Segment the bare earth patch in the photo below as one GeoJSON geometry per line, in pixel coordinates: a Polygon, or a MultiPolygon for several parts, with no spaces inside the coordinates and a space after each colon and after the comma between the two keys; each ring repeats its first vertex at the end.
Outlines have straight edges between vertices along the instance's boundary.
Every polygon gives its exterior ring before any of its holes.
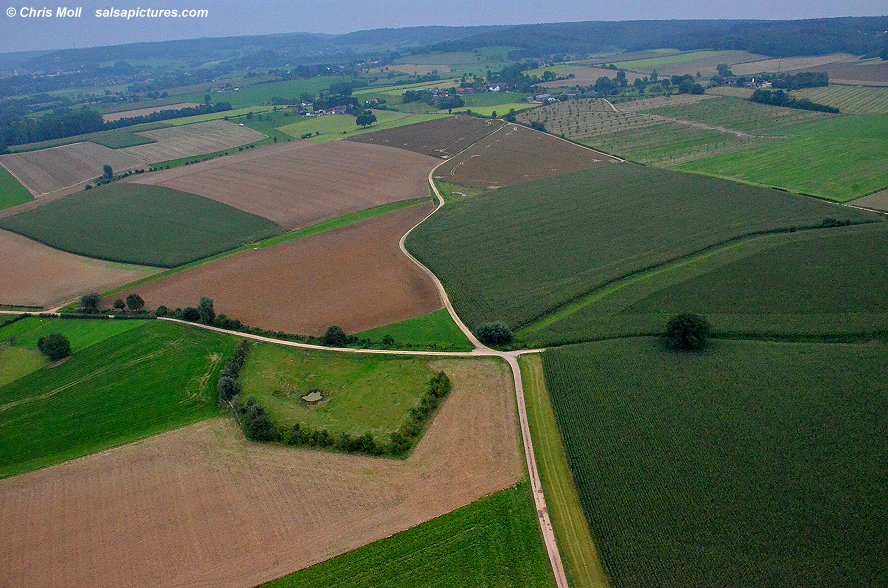
{"type": "Polygon", "coordinates": [[[88,258],[57,250],[22,236],[6,231],[0,231],[0,300],[0,304],[51,308],[71,301],[92,291],[101,291],[113,288],[141,278],[157,271],[153,268],[122,265],[88,258]]]}
{"type": "Polygon", "coordinates": [[[451,157],[475,142],[503,125],[503,121],[481,119],[469,116],[456,116],[423,123],[394,128],[350,138],[349,141],[390,146],[441,158],[451,157]]]}
{"type": "Polygon", "coordinates": [[[103,121],[108,122],[113,122],[125,118],[130,118],[148,115],[158,112],[172,110],[178,110],[200,106],[200,104],[192,102],[185,102],[176,104],[141,108],[114,112],[102,115],[103,121]]]}
{"type": "Polygon", "coordinates": [[[91,142],[81,142],[72,144],[35,151],[9,154],[0,156],[0,163],[30,191],[36,196],[68,188],[72,191],[80,188],[80,184],[102,176],[103,164],[109,164],[117,173],[143,164],[141,159],[121,149],[113,149],[91,142]]]}
{"type": "Polygon", "coordinates": [[[879,210],[888,211],[888,189],[886,189],[851,202],[850,204],[857,206],[879,210]]]}
{"type": "Polygon", "coordinates": [[[590,150],[553,136],[516,125],[509,125],[478,142],[458,156],[447,162],[436,171],[436,177],[459,184],[476,187],[498,187],[542,179],[611,163],[618,160],[607,155],[590,150]]]}
{"type": "Polygon", "coordinates": [[[154,163],[221,151],[264,139],[265,135],[252,129],[223,120],[214,120],[204,122],[145,131],[137,134],[154,140],[156,142],[124,148],[123,150],[147,163],[154,163]]]}
{"type": "Polygon", "coordinates": [[[490,359],[439,362],[454,382],[454,390],[412,455],[405,461],[372,458],[248,443],[228,418],[209,421],[63,465],[0,481],[0,524],[4,537],[2,549],[4,582],[12,586],[76,585],[81,586],[253,586],[378,540],[447,513],[518,482],[523,476],[511,378],[506,366],[490,359]]]}
{"type": "MultiPolygon", "coordinates": [[[[538,87],[547,88],[558,88],[580,86],[589,86],[594,85],[597,80],[602,77],[607,77],[612,79],[616,78],[617,70],[606,68],[589,67],[579,66],[572,69],[559,71],[559,75],[563,75],[574,74],[574,77],[563,80],[554,80],[537,84],[538,87]]],[[[626,71],[626,75],[628,83],[633,83],[636,79],[644,77],[644,75],[626,71]]]]}
{"type": "Polygon", "coordinates": [[[438,162],[432,158],[400,149],[347,141],[317,144],[305,141],[284,144],[260,150],[253,150],[202,163],[135,177],[132,181],[163,186],[203,196],[269,219],[287,228],[299,228],[383,204],[422,197],[428,194],[427,174],[438,162]]]}
{"type": "Polygon", "coordinates": [[[402,235],[432,210],[431,204],[421,204],[357,224],[269,248],[250,251],[221,259],[143,286],[135,289],[145,300],[149,308],[165,305],[171,308],[195,306],[202,295],[214,299],[216,311],[238,319],[249,325],[307,335],[320,335],[331,325],[338,325],[348,333],[354,333],[429,313],[443,306],[431,280],[399,250],[398,243],[402,235]]]}

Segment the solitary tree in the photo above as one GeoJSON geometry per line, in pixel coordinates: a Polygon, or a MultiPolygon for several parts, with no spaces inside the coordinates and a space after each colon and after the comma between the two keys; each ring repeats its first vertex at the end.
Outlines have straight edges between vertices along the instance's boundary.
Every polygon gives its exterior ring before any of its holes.
{"type": "Polygon", "coordinates": [[[103,173],[102,180],[109,182],[113,179],[113,170],[111,166],[106,163],[103,167],[103,173]]]}
{"type": "Polygon", "coordinates": [[[199,322],[210,325],[215,321],[215,316],[214,303],[212,299],[203,296],[200,300],[198,308],[199,318],[199,322]]]}
{"type": "Polygon", "coordinates": [[[512,342],[514,336],[510,328],[504,322],[493,322],[489,323],[483,323],[477,327],[476,333],[479,339],[483,343],[493,345],[505,345],[512,342]]]}
{"type": "Polygon", "coordinates": [[[55,333],[38,339],[38,349],[52,361],[57,361],[69,356],[71,352],[71,348],[69,340],[61,334],[55,333]]]}
{"type": "Polygon", "coordinates": [[[131,294],[126,297],[126,305],[130,311],[135,312],[141,312],[145,306],[145,302],[140,295],[136,294],[131,294]]]}
{"type": "Polygon", "coordinates": [[[333,325],[328,328],[323,338],[323,343],[328,346],[337,347],[344,347],[348,341],[346,334],[341,327],[333,325]]]}
{"type": "Polygon", "coordinates": [[[98,308],[101,301],[101,295],[95,292],[88,294],[81,297],[81,307],[84,312],[90,313],[94,313],[98,311],[98,308]]]}
{"type": "Polygon", "coordinates": [[[691,313],[681,313],[674,316],[668,321],[664,335],[667,345],[673,349],[680,350],[700,350],[705,347],[711,332],[711,326],[707,319],[703,316],[691,313]]]}
{"type": "Polygon", "coordinates": [[[356,120],[356,124],[360,127],[365,128],[370,126],[377,121],[377,117],[370,110],[366,110],[357,115],[356,120]]]}

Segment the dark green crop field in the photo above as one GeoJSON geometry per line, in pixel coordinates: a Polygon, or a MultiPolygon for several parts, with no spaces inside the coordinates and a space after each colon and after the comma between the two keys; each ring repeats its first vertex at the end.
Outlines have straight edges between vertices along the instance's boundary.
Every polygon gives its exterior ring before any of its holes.
{"type": "Polygon", "coordinates": [[[546,351],[543,368],[583,507],[613,586],[707,587],[726,586],[873,586],[885,584],[888,548],[884,527],[888,503],[885,492],[888,451],[885,414],[888,410],[888,341],[859,344],[784,343],[718,340],[703,354],[666,351],[657,339],[620,339],[546,351]]]}
{"type": "Polygon", "coordinates": [[[693,312],[705,315],[719,334],[734,335],[741,334],[811,336],[847,334],[864,335],[888,331],[888,265],[884,256],[888,248],[888,223],[879,222],[847,227],[821,229],[765,236],[735,243],[691,259],[661,268],[603,289],[519,333],[522,340],[533,346],[547,346],[629,334],[660,334],[669,316],[679,312],[693,312]]]}
{"type": "Polygon", "coordinates": [[[411,233],[406,246],[441,278],[461,317],[473,328],[483,321],[505,320],[513,329],[527,325],[613,280],[751,233],[820,224],[824,218],[838,216],[858,221],[878,218],[872,214],[839,207],[809,198],[710,178],[619,163],[547,180],[501,189],[480,197],[450,204],[411,233]]]}
{"type": "MultiPolygon", "coordinates": [[[[201,330],[159,321],[150,321],[90,345],[59,364],[39,369],[0,388],[0,478],[51,465],[192,423],[217,413],[216,379],[226,356],[233,352],[237,339],[201,330]]],[[[103,328],[116,329],[123,321],[79,321],[57,319],[60,325],[75,322],[95,332],[82,340],[100,340],[103,328]]]]}
{"type": "Polygon", "coordinates": [[[11,217],[0,219],[0,227],[19,233],[62,250],[95,258],[153,266],[172,267],[215,254],[283,232],[283,228],[267,219],[247,213],[209,199],[161,187],[124,183],[113,184],[78,193],[11,217]]]}
{"type": "Polygon", "coordinates": [[[515,587],[529,588],[555,586],[537,523],[533,502],[526,483],[513,489],[505,490],[414,528],[266,584],[270,588],[413,588],[419,586],[430,588],[515,587]]]}

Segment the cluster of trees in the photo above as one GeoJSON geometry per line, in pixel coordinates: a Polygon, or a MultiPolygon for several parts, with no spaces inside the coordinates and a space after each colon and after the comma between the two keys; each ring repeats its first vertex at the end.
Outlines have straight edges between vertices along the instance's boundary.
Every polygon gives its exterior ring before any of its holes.
{"type": "Polygon", "coordinates": [[[221,328],[234,328],[228,325],[236,324],[240,326],[240,321],[232,321],[223,315],[216,316],[213,300],[207,297],[202,297],[197,307],[193,307],[177,308],[172,311],[165,306],[161,305],[155,311],[156,317],[170,317],[191,322],[209,325],[218,326],[221,328]]]}
{"type": "Polygon", "coordinates": [[[231,110],[231,105],[226,103],[216,103],[175,110],[164,110],[141,116],[124,118],[109,122],[104,122],[101,114],[94,110],[86,107],[78,109],[64,108],[38,116],[31,115],[27,109],[22,107],[13,108],[9,107],[0,109],[0,148],[48,140],[64,138],[82,134],[114,129],[140,124],[190,116],[231,110]]]}
{"type": "Polygon", "coordinates": [[[476,334],[481,342],[488,345],[495,345],[497,346],[506,345],[512,342],[514,338],[513,331],[503,322],[491,322],[480,324],[476,330],[476,334]]]}
{"type": "Polygon", "coordinates": [[[421,398],[419,404],[410,411],[406,420],[398,430],[390,434],[388,441],[377,438],[370,432],[359,435],[353,435],[346,432],[331,434],[328,429],[321,428],[315,429],[298,423],[287,427],[279,427],[269,416],[267,410],[252,397],[242,404],[236,398],[232,405],[245,435],[252,440],[262,442],[278,442],[292,446],[305,446],[323,448],[332,448],[351,453],[360,453],[377,456],[382,455],[402,456],[410,450],[417,440],[431,417],[452,389],[452,384],[448,376],[442,371],[431,378],[426,391],[421,398]]]}
{"type": "Polygon", "coordinates": [[[247,355],[250,349],[249,344],[246,340],[240,340],[233,356],[227,360],[223,367],[219,378],[217,382],[217,391],[220,404],[229,405],[237,401],[241,391],[241,386],[239,380],[241,371],[246,361],[247,355]]]}
{"type": "Polygon", "coordinates": [[[828,86],[829,80],[827,72],[802,72],[795,74],[782,74],[771,81],[774,88],[789,89],[789,90],[810,87],[819,87],[828,86]]]}
{"type": "Polygon", "coordinates": [[[839,109],[834,107],[813,102],[807,99],[799,99],[790,95],[782,90],[774,90],[756,89],[753,93],[749,100],[757,103],[783,107],[830,113],[840,113],[839,109]]]}
{"type": "MultiPolygon", "coordinates": [[[[145,311],[145,303],[141,296],[137,294],[130,294],[124,299],[116,299],[113,304],[112,308],[115,313],[123,313],[128,312],[134,314],[143,314],[145,311]]],[[[92,292],[81,297],[78,312],[85,314],[97,314],[101,312],[110,312],[101,308],[102,295],[97,292],[92,292]]]]}
{"type": "Polygon", "coordinates": [[[145,307],[145,303],[141,296],[137,294],[130,294],[124,299],[117,298],[113,304],[113,308],[118,312],[122,312],[127,311],[135,313],[140,313],[144,311],[145,307]]]}
{"type": "Polygon", "coordinates": [[[464,100],[457,93],[455,88],[450,88],[446,90],[428,90],[424,89],[418,90],[408,90],[403,93],[402,98],[403,102],[424,102],[438,109],[448,109],[459,108],[465,105],[464,100]]]}
{"type": "Polygon", "coordinates": [[[359,113],[356,117],[356,125],[361,126],[363,129],[370,126],[377,121],[377,117],[371,110],[367,109],[359,113]]]}

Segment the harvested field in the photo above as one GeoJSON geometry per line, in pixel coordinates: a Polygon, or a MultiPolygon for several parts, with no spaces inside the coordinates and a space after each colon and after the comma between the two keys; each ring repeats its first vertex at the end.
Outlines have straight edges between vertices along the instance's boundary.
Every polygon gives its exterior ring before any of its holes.
{"type": "Polygon", "coordinates": [[[104,163],[111,165],[115,172],[119,172],[142,165],[143,161],[124,149],[112,149],[89,141],[36,151],[7,154],[0,157],[0,163],[33,194],[37,196],[69,188],[73,191],[85,183],[101,176],[104,163]]]}
{"type": "Polygon", "coordinates": [[[436,369],[445,369],[453,383],[453,392],[408,460],[381,459],[248,443],[229,419],[208,421],[88,458],[0,482],[0,525],[4,530],[4,580],[13,585],[183,585],[250,586],[288,574],[430,520],[519,482],[523,476],[511,376],[503,363],[486,360],[436,362],[436,369]]]}
{"type": "Polygon", "coordinates": [[[338,141],[319,145],[307,142],[288,143],[260,150],[254,150],[193,165],[135,177],[132,182],[159,185],[207,197],[251,213],[268,218],[285,227],[299,228],[379,205],[422,197],[428,194],[427,173],[438,162],[429,157],[383,146],[347,141],[338,141]]]}
{"type": "Polygon", "coordinates": [[[717,64],[735,64],[764,58],[764,56],[743,51],[695,51],[679,54],[655,57],[647,59],[615,62],[616,67],[641,72],[649,76],[655,69],[661,77],[675,75],[687,74],[694,75],[698,72],[705,77],[717,74],[717,64]]]}
{"type": "Polygon", "coordinates": [[[879,61],[856,64],[857,63],[836,63],[816,69],[820,71],[825,71],[829,74],[830,82],[834,83],[852,85],[883,86],[888,86],[888,62],[879,61]]]}
{"type": "Polygon", "coordinates": [[[195,124],[170,127],[140,133],[156,142],[125,148],[124,151],[147,163],[154,163],[220,151],[265,139],[263,134],[248,128],[223,120],[214,120],[195,124]]]}
{"type": "Polygon", "coordinates": [[[840,62],[844,63],[857,61],[858,57],[845,53],[836,53],[825,55],[766,59],[748,62],[731,66],[731,71],[736,75],[748,75],[766,72],[772,72],[776,73],[815,68],[819,71],[824,71],[823,66],[829,64],[840,62]]]}
{"type": "Polygon", "coordinates": [[[57,250],[17,234],[0,230],[0,274],[3,278],[0,282],[0,304],[46,308],[52,308],[77,298],[92,291],[101,291],[125,284],[155,272],[154,268],[116,264],[87,258],[57,250]]]}
{"type": "Polygon", "coordinates": [[[339,325],[350,334],[428,313],[442,307],[441,301],[431,280],[399,250],[398,243],[403,234],[430,212],[432,206],[425,204],[408,208],[361,223],[270,248],[251,251],[228,257],[135,289],[146,301],[149,308],[164,305],[171,307],[194,306],[202,295],[214,299],[216,311],[238,319],[249,325],[301,334],[321,335],[331,324],[339,325]]]}
{"type": "Polygon", "coordinates": [[[175,104],[142,108],[114,112],[102,115],[103,121],[108,122],[113,122],[125,118],[129,118],[149,115],[158,112],[172,110],[180,110],[186,108],[198,107],[200,104],[193,102],[184,102],[175,104]]]}
{"type": "Polygon", "coordinates": [[[104,163],[110,165],[116,173],[154,163],[219,151],[263,139],[266,135],[221,119],[177,127],[168,127],[140,132],[136,136],[152,142],[114,149],[91,142],[82,142],[36,151],[16,153],[0,156],[0,163],[5,167],[35,196],[56,192],[64,194],[80,190],[85,183],[101,176],[104,163]]]}
{"type": "Polygon", "coordinates": [[[852,205],[879,210],[888,211],[888,189],[886,189],[851,202],[852,205]]]}
{"type": "Polygon", "coordinates": [[[374,133],[351,139],[356,142],[370,143],[399,148],[436,157],[450,157],[502,126],[503,122],[496,120],[484,120],[467,116],[458,116],[374,133]]]}
{"type": "Polygon", "coordinates": [[[555,176],[615,162],[614,158],[576,145],[547,134],[516,125],[508,125],[497,132],[482,140],[437,170],[436,176],[450,182],[473,187],[501,187],[555,176]]]}

